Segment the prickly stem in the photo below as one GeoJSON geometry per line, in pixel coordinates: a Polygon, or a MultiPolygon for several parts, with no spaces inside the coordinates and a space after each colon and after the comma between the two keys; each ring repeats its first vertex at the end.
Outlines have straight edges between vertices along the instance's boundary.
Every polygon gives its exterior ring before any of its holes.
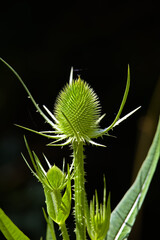
{"type": "Polygon", "coordinates": [[[84,162],[83,147],[83,143],[81,142],[74,142],[73,145],[74,164],[75,174],[74,180],[75,198],[75,212],[76,230],[76,240],[85,240],[86,238],[86,230],[84,214],[85,204],[85,189],[84,184],[85,186],[84,169],[84,162]]]}

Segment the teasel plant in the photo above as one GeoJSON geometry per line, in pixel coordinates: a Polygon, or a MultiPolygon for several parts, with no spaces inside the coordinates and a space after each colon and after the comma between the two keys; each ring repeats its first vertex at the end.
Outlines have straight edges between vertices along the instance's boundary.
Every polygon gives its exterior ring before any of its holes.
{"type": "MultiPolygon", "coordinates": [[[[55,102],[54,111],[52,112],[45,106],[43,104],[43,111],[39,106],[34,99],[26,85],[18,74],[7,62],[2,59],[0,59],[14,74],[23,86],[37,111],[50,126],[51,130],[38,131],[19,125],[15,125],[29,131],[50,139],[48,146],[58,146],[62,147],[66,145],[70,146],[73,152],[73,160],[71,165],[67,164],[67,170],[66,174],[64,164],[62,170],[54,165],[51,165],[46,156],[44,156],[46,162],[48,166],[48,172],[45,171],[38,157],[34,151],[31,151],[25,136],[24,138],[25,144],[33,166],[32,168],[22,153],[22,155],[27,165],[33,174],[42,184],[44,191],[46,201],[47,213],[43,210],[46,221],[48,226],[47,231],[46,240],[52,239],[55,240],[56,236],[54,230],[53,222],[58,224],[64,240],[68,240],[70,239],[65,222],[71,211],[71,199],[74,198],[74,206],[75,230],[76,240],[87,240],[86,232],[87,232],[91,240],[98,240],[109,239],[110,235],[107,236],[107,233],[110,228],[111,220],[110,193],[107,198],[106,191],[106,182],[104,177],[103,203],[99,204],[97,191],[95,191],[95,195],[88,205],[87,194],[85,189],[84,150],[86,143],[100,147],[105,147],[105,145],[98,143],[96,139],[105,136],[110,136],[110,131],[137,111],[140,107],[137,108],[121,118],[121,114],[127,99],[130,86],[130,68],[128,64],[127,81],[125,91],[117,115],[111,124],[107,127],[103,129],[100,126],[100,122],[105,116],[105,114],[101,115],[101,105],[98,97],[92,88],[79,76],[75,80],[73,77],[73,67],[71,68],[69,81],[60,92],[55,102]],[[74,194],[72,194],[71,185],[73,180],[74,194]]],[[[112,238],[115,239],[123,239],[121,238],[112,238]]],[[[27,240],[29,238],[25,236],[27,240]]]]}

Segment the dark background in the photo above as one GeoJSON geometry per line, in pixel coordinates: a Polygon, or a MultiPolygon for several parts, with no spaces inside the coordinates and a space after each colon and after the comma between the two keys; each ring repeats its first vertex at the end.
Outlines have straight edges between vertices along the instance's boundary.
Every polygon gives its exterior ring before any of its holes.
{"type": "MultiPolygon", "coordinates": [[[[125,87],[128,62],[131,69],[131,87],[128,99],[122,116],[140,105],[143,106],[138,112],[115,129],[113,133],[117,138],[104,137],[98,141],[107,144],[107,148],[99,148],[91,146],[86,146],[86,189],[88,193],[88,198],[91,199],[96,187],[101,199],[103,190],[103,173],[106,177],[107,188],[111,193],[112,210],[116,206],[131,184],[135,175],[144,159],[152,139],[157,124],[160,105],[160,86],[159,82],[160,72],[160,37],[159,6],[152,1],[104,1],[39,1],[28,1],[21,0],[2,3],[0,9],[0,57],[4,58],[19,73],[40,106],[44,104],[52,111],[58,93],[68,80],[71,66],[75,68],[74,77],[78,74],[90,84],[99,96],[102,107],[102,113],[106,113],[106,117],[102,122],[102,127],[108,126],[114,119],[121,101],[125,87]]],[[[68,146],[63,148],[51,148],[44,146],[49,142],[45,139],[18,128],[13,125],[15,123],[30,127],[37,130],[46,130],[50,128],[35,111],[33,104],[27,99],[27,95],[23,88],[13,74],[0,62],[0,119],[1,123],[0,146],[0,196],[1,206],[10,218],[32,239],[39,239],[41,235],[45,236],[45,222],[41,208],[45,206],[42,187],[32,175],[22,159],[20,152],[27,154],[22,136],[25,134],[31,147],[38,155],[43,162],[42,151],[46,154],[51,163],[61,167],[63,156],[67,162],[71,162],[71,152],[68,146]]],[[[156,239],[159,234],[159,220],[160,211],[159,204],[160,200],[159,177],[159,165],[155,174],[140,217],[129,239],[156,239]]],[[[66,223],[71,229],[70,234],[74,240],[72,218],[66,223]]]]}

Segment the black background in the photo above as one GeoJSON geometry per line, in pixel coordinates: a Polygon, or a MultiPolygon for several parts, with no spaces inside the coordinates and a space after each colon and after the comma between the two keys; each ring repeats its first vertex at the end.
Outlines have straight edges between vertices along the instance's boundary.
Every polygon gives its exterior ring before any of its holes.
{"type": "MultiPolygon", "coordinates": [[[[86,189],[88,193],[88,198],[91,199],[96,187],[102,201],[103,185],[103,173],[106,177],[107,188],[111,193],[112,210],[116,206],[131,184],[134,175],[133,168],[139,167],[140,162],[134,164],[138,149],[138,141],[144,128],[145,135],[150,125],[144,125],[153,94],[158,88],[160,69],[160,39],[159,6],[152,1],[125,1],[116,3],[115,1],[57,1],[28,1],[21,0],[2,3],[0,9],[0,56],[8,62],[19,73],[40,106],[44,104],[52,111],[58,93],[68,80],[71,66],[75,68],[74,77],[78,74],[91,85],[98,95],[102,106],[102,113],[106,113],[106,117],[102,122],[102,127],[108,126],[113,120],[118,110],[124,91],[127,73],[127,65],[130,64],[131,72],[131,86],[128,99],[122,116],[140,105],[143,106],[138,112],[115,129],[113,133],[117,138],[106,137],[96,140],[108,146],[104,148],[87,146],[85,151],[86,189]]],[[[49,130],[48,126],[36,112],[26,93],[18,81],[4,65],[0,62],[0,112],[1,116],[0,153],[0,170],[1,206],[11,219],[32,239],[39,239],[41,235],[45,236],[45,222],[41,209],[45,206],[43,192],[41,185],[32,175],[23,161],[20,152],[28,156],[24,145],[23,136],[25,134],[31,147],[38,155],[43,162],[42,152],[44,152],[52,164],[56,163],[61,168],[63,156],[67,162],[71,162],[71,151],[68,146],[63,148],[51,148],[44,146],[49,142],[45,139],[18,128],[12,124],[16,123],[39,130],[49,130]]],[[[160,198],[159,181],[159,166],[144,204],[141,222],[134,229],[129,239],[156,239],[159,233],[158,222],[160,212],[159,205],[160,198]],[[140,235],[135,235],[139,225],[140,227],[140,235]]],[[[154,100],[150,111],[148,121],[154,123],[149,137],[144,145],[140,161],[143,161],[155,130],[159,112],[159,99],[154,100]]],[[[70,229],[71,238],[74,239],[72,218],[66,223],[70,229]]]]}

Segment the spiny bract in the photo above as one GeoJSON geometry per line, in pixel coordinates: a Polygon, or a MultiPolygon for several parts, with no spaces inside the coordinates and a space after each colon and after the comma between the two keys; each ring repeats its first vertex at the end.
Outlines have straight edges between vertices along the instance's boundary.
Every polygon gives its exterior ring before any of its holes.
{"type": "Polygon", "coordinates": [[[66,85],[57,98],[55,105],[54,112],[55,117],[58,121],[57,125],[57,129],[63,134],[70,138],[75,138],[77,141],[77,137],[83,141],[87,141],[94,136],[99,129],[100,107],[100,103],[98,97],[90,86],[79,77],[78,79],[72,81],[72,83],[66,85]]]}

